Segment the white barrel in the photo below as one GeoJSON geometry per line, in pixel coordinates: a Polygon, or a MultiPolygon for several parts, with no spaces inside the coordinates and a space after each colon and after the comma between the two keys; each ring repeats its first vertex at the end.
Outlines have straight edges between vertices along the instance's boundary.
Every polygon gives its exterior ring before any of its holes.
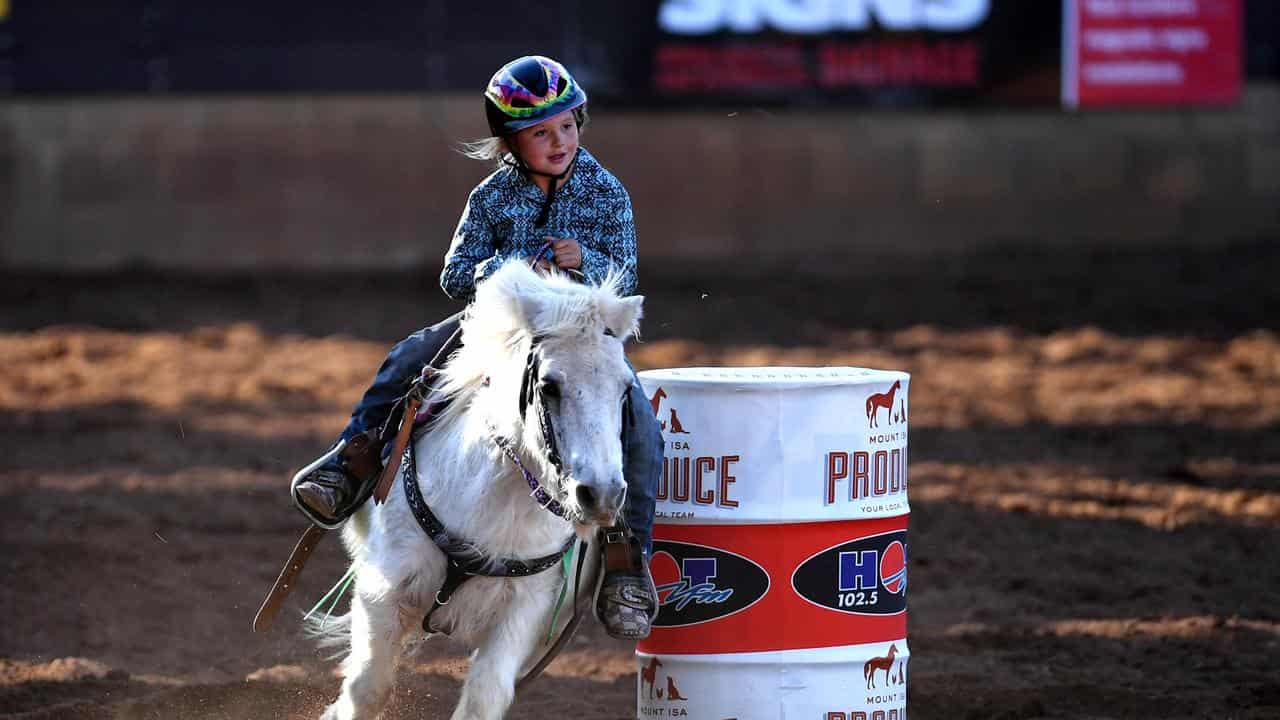
{"type": "Polygon", "coordinates": [[[833,368],[692,368],[645,371],[639,375],[664,433],[664,468],[659,487],[651,567],[659,590],[660,610],[652,635],[638,645],[637,716],[753,720],[811,717],[822,720],[885,720],[905,718],[907,660],[906,625],[908,374],[837,366],[833,368]]]}

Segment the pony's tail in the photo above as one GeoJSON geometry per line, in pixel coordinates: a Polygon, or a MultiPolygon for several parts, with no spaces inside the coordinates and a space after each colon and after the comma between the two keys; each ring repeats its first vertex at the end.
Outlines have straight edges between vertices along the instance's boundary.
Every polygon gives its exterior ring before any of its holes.
{"type": "MultiPolygon", "coordinates": [[[[349,647],[350,643],[352,623],[352,615],[350,611],[343,615],[333,616],[333,610],[348,592],[355,580],[358,565],[352,564],[343,576],[303,618],[303,634],[322,648],[349,647]]],[[[341,657],[346,653],[339,651],[331,654],[330,659],[341,657]]]]}
{"type": "Polygon", "coordinates": [[[313,616],[305,619],[303,623],[303,632],[306,637],[316,643],[319,648],[333,650],[326,658],[332,660],[344,658],[350,652],[352,616],[349,612],[340,616],[313,616]]]}

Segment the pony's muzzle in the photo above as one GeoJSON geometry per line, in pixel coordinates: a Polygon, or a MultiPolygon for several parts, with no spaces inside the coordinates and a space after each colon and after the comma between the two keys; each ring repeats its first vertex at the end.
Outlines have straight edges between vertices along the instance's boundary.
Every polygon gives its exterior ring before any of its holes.
{"type": "Polygon", "coordinates": [[[602,487],[592,484],[577,482],[574,488],[574,498],[584,518],[591,521],[603,524],[612,524],[623,504],[626,494],[626,486],[622,483],[610,483],[602,487]]]}

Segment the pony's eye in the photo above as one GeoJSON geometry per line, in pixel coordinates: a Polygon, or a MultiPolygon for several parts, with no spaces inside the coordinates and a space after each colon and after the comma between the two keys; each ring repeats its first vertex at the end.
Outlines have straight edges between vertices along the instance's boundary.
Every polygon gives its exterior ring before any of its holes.
{"type": "Polygon", "coordinates": [[[555,380],[545,379],[540,384],[540,390],[545,397],[554,398],[559,398],[561,394],[559,385],[555,380]]]}

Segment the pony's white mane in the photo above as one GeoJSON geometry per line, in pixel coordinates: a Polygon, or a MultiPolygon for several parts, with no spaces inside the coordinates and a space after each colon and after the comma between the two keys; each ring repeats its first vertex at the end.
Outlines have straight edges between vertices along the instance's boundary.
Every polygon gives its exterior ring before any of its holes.
{"type": "MultiPolygon", "coordinates": [[[[462,320],[463,344],[443,374],[442,393],[455,399],[476,389],[484,380],[487,371],[496,359],[526,354],[534,339],[550,339],[610,331],[621,340],[638,335],[641,312],[629,313],[618,293],[622,274],[611,271],[599,286],[577,283],[564,273],[538,274],[520,260],[511,260],[478,286],[475,298],[462,320]]],[[[445,416],[458,412],[465,403],[452,402],[445,416]]]]}

